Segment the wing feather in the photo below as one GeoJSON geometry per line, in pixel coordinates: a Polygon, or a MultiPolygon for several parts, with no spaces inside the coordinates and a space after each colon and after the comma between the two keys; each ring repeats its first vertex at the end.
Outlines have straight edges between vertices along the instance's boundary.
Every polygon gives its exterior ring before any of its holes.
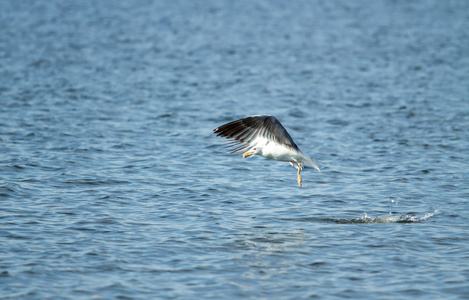
{"type": "Polygon", "coordinates": [[[220,137],[224,137],[230,140],[229,147],[233,146],[237,147],[232,150],[232,153],[242,151],[254,145],[255,141],[258,137],[262,137],[285,146],[300,153],[301,151],[295,143],[289,134],[279,121],[274,116],[264,115],[257,116],[252,116],[227,123],[213,130],[213,133],[220,137]]]}

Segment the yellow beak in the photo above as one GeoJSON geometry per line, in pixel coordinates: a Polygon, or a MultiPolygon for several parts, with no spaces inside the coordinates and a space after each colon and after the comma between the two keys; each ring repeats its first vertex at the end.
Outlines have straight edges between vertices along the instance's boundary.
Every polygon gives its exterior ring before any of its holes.
{"type": "Polygon", "coordinates": [[[249,151],[246,152],[242,154],[243,158],[249,157],[249,156],[253,155],[253,152],[249,151]]]}

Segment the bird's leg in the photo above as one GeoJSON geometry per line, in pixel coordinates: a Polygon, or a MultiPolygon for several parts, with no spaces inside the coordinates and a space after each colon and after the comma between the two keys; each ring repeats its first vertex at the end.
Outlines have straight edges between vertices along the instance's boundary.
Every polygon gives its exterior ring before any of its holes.
{"type": "Polygon", "coordinates": [[[297,179],[299,187],[303,186],[302,185],[302,178],[300,174],[301,168],[301,164],[298,164],[298,171],[297,175],[298,175],[297,179]]]}

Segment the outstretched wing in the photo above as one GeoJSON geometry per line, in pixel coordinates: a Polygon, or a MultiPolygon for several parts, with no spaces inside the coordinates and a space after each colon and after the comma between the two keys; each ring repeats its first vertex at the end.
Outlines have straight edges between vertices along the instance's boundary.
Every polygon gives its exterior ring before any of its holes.
{"type": "Polygon", "coordinates": [[[213,133],[218,136],[225,137],[232,141],[227,145],[229,146],[235,147],[231,153],[239,152],[254,146],[259,142],[259,138],[266,139],[270,142],[274,142],[280,144],[297,152],[300,153],[302,152],[294,142],[289,134],[279,121],[274,116],[264,115],[259,115],[257,116],[252,116],[231,122],[223,125],[213,130],[213,133]]]}

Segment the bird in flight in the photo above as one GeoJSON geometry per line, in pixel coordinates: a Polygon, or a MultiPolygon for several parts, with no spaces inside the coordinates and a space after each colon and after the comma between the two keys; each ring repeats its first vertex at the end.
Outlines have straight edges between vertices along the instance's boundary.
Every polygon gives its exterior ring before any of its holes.
{"type": "Polygon", "coordinates": [[[245,158],[256,155],[275,160],[288,162],[298,170],[297,175],[297,181],[300,188],[302,185],[302,179],[300,172],[303,168],[303,164],[307,164],[320,171],[319,167],[314,160],[304,154],[295,143],[287,131],[282,125],[274,116],[264,115],[255,115],[231,122],[223,125],[213,130],[214,134],[229,139],[228,147],[233,147],[230,153],[245,152],[241,155],[245,158]]]}

